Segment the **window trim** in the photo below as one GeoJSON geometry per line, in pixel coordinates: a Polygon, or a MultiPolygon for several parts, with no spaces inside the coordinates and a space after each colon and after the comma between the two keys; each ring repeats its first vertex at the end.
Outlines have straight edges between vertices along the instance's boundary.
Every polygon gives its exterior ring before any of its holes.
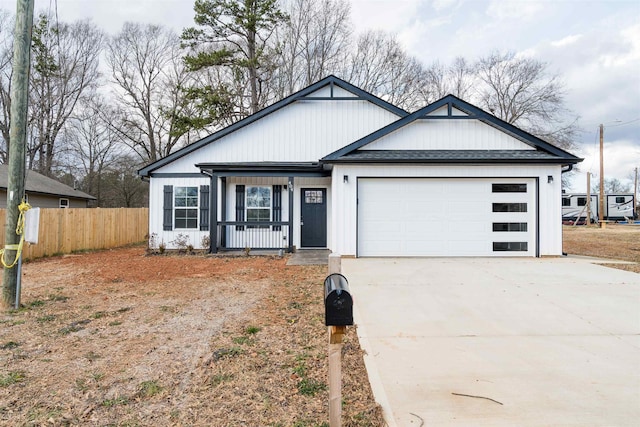
{"type": "Polygon", "coordinates": [[[70,200],[67,198],[59,198],[59,208],[70,208],[70,200]],[[66,207],[64,204],[63,206],[63,201],[66,201],[66,207]]]}
{"type": "Polygon", "coordinates": [[[199,212],[199,187],[196,185],[186,185],[182,186],[174,186],[172,199],[173,203],[173,226],[174,230],[198,230],[198,224],[200,223],[199,212]],[[179,196],[185,199],[185,206],[176,206],[176,200],[180,189],[187,189],[185,196],[179,196]],[[193,220],[193,218],[189,217],[187,213],[189,211],[195,211],[195,225],[192,227],[189,226],[189,220],[193,220]],[[188,188],[192,188],[196,190],[195,196],[188,196],[188,188]],[[188,200],[190,199],[195,200],[196,206],[188,206],[188,200]],[[178,215],[178,211],[185,211],[185,215],[178,215]],[[184,226],[178,224],[178,221],[184,221],[184,226]]]}

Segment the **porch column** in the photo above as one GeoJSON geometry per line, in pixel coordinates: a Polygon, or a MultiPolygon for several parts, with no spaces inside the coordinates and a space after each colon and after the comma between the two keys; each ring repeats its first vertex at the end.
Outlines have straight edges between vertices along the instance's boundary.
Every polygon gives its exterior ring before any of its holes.
{"type": "Polygon", "coordinates": [[[217,253],[217,229],[218,225],[217,216],[218,208],[217,204],[218,198],[217,196],[218,192],[218,177],[212,172],[210,180],[210,204],[209,218],[210,238],[210,242],[209,253],[217,253]]]}
{"type": "Polygon", "coordinates": [[[294,177],[290,176],[288,179],[288,183],[287,187],[288,193],[288,201],[289,205],[288,214],[288,227],[289,231],[288,250],[289,253],[293,252],[294,231],[293,222],[294,198],[294,177]]]}
{"type": "MultiPolygon", "coordinates": [[[[226,193],[227,189],[226,187],[227,177],[220,177],[220,183],[221,187],[220,191],[221,195],[221,222],[227,221],[227,198],[226,193]]],[[[221,229],[220,242],[220,247],[225,249],[226,245],[226,226],[221,229]]]]}

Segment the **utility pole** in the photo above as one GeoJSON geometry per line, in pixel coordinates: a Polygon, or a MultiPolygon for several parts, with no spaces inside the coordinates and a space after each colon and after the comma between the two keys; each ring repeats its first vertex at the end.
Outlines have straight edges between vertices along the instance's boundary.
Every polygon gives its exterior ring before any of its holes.
{"type": "Polygon", "coordinates": [[[600,228],[605,228],[604,219],[604,177],[603,154],[604,128],[603,124],[600,124],[599,128],[600,132],[600,185],[599,198],[600,196],[599,205],[599,211],[598,213],[600,228]]]}
{"type": "Polygon", "coordinates": [[[586,221],[586,225],[589,226],[591,225],[591,190],[590,185],[591,172],[587,172],[587,189],[586,206],[587,214],[586,221]]]}
{"type": "MultiPolygon", "coordinates": [[[[24,193],[25,165],[25,152],[27,128],[28,90],[30,65],[30,51],[32,36],[34,0],[17,0],[14,40],[13,74],[11,80],[11,108],[10,135],[6,215],[4,260],[11,263],[17,255],[17,250],[13,249],[20,242],[20,236],[15,233],[19,216],[19,211],[18,207],[22,200],[24,193]]],[[[4,268],[2,297],[4,306],[9,307],[16,301],[18,268],[4,268]]]]}
{"type": "Polygon", "coordinates": [[[633,209],[634,218],[636,213],[638,204],[637,192],[638,190],[638,169],[636,166],[635,170],[634,189],[634,211],[633,209]]]}

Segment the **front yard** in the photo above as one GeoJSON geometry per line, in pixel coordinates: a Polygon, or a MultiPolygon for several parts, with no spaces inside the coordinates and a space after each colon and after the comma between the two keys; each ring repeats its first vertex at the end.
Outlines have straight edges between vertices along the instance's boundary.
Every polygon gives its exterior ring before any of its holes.
{"type": "MultiPolygon", "coordinates": [[[[13,426],[68,425],[117,426],[328,426],[327,362],[327,333],[324,324],[322,283],[326,275],[326,266],[286,266],[286,258],[262,257],[147,256],[142,246],[122,249],[50,258],[24,264],[22,309],[0,314],[0,425],[13,426]]],[[[383,426],[381,413],[372,396],[354,329],[349,327],[343,354],[343,426],[383,426]]],[[[640,262],[640,227],[610,226],[606,228],[564,227],[564,252],[640,262]]],[[[640,264],[615,266],[640,273],[640,264]]]]}
{"type": "MultiPolygon", "coordinates": [[[[24,265],[22,309],[0,315],[0,424],[9,426],[28,425],[163,426],[328,426],[327,338],[322,301],[326,266],[286,266],[286,258],[260,257],[145,256],[144,248],[138,247],[45,259],[24,265]]],[[[380,410],[373,399],[354,330],[350,328],[344,344],[343,417],[345,426],[383,426],[380,410]]]]}

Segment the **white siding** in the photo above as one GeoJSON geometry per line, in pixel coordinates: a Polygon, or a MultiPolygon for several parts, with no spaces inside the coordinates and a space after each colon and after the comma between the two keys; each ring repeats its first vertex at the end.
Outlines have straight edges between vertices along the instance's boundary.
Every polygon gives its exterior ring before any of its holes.
{"type": "Polygon", "coordinates": [[[171,172],[199,172],[195,164],[205,162],[223,163],[230,162],[315,162],[326,155],[339,149],[398,119],[398,116],[367,101],[352,101],[300,100],[187,155],[155,171],[164,173],[171,172]]]}
{"type": "MultiPolygon", "coordinates": [[[[330,248],[333,252],[343,255],[356,256],[357,224],[357,177],[425,177],[444,178],[448,177],[489,178],[511,177],[538,178],[539,194],[538,206],[540,214],[539,219],[540,241],[539,248],[541,256],[562,255],[561,192],[561,169],[559,165],[498,165],[476,166],[462,165],[440,166],[413,166],[409,167],[396,165],[362,166],[336,165],[333,170],[332,192],[334,201],[331,213],[335,226],[332,231],[333,240],[330,248]],[[548,176],[553,176],[553,182],[548,184],[548,176]],[[344,175],[348,175],[348,182],[344,182],[344,175]]],[[[470,207],[469,217],[472,218],[473,213],[470,207]]]]}
{"type": "Polygon", "coordinates": [[[442,119],[424,119],[415,121],[388,135],[361,148],[363,150],[400,150],[404,149],[423,150],[534,150],[535,148],[493,127],[474,119],[467,120],[463,119],[452,120],[442,119]]]}
{"type": "Polygon", "coordinates": [[[186,235],[189,237],[189,242],[197,249],[202,248],[201,242],[203,237],[209,235],[209,231],[199,231],[200,219],[200,213],[198,209],[198,229],[180,229],[168,231],[163,231],[163,203],[164,199],[163,190],[165,185],[171,185],[175,187],[187,187],[191,186],[198,187],[201,185],[210,185],[210,179],[204,176],[201,178],[154,178],[150,180],[149,215],[149,232],[150,236],[155,234],[157,244],[164,244],[167,249],[177,249],[173,242],[179,234],[186,235]]]}

